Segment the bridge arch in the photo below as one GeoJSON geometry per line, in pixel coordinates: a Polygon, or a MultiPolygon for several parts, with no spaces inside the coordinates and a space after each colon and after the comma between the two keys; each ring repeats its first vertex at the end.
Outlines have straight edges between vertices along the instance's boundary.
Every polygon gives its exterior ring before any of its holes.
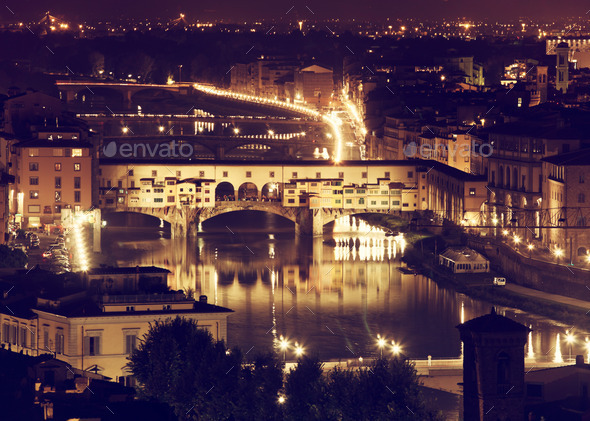
{"type": "Polygon", "coordinates": [[[137,226],[136,224],[143,221],[147,224],[139,226],[150,226],[169,229],[171,225],[171,221],[167,220],[167,215],[156,213],[128,209],[126,210],[111,210],[107,209],[102,211],[102,218],[107,222],[107,226],[114,225],[118,226],[122,225],[129,226],[137,226]],[[142,216],[139,219],[138,216],[142,216]]]}
{"type": "Polygon", "coordinates": [[[135,91],[131,96],[132,101],[135,103],[143,101],[164,100],[170,100],[175,98],[175,93],[168,89],[158,88],[146,88],[135,91]]]}
{"type": "Polygon", "coordinates": [[[261,190],[261,199],[264,201],[278,202],[281,201],[281,187],[279,183],[269,182],[264,185],[261,190]]]}
{"type": "Polygon", "coordinates": [[[75,92],[75,100],[81,104],[86,104],[92,107],[117,106],[123,105],[125,101],[125,96],[120,90],[108,87],[96,86],[98,87],[84,87],[75,92]]]}
{"type": "Polygon", "coordinates": [[[238,193],[238,200],[243,201],[253,201],[259,199],[259,190],[255,183],[249,182],[244,182],[239,186],[238,193]]]}
{"type": "Polygon", "coordinates": [[[235,200],[235,188],[231,182],[224,181],[216,185],[215,192],[216,201],[231,201],[235,200]]]}

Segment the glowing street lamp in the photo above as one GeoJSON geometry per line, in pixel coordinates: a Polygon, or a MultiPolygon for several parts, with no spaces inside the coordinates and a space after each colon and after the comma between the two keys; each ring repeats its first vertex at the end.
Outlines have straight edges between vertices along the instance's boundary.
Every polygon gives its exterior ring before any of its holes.
{"type": "Polygon", "coordinates": [[[269,137],[270,135],[271,137],[274,136],[275,132],[272,130],[268,130],[269,137]]]}
{"type": "Polygon", "coordinates": [[[527,248],[529,252],[529,258],[533,257],[532,256],[532,250],[534,249],[534,245],[531,243],[530,242],[527,246],[527,248]]]}
{"type": "Polygon", "coordinates": [[[129,128],[127,127],[123,127],[122,130],[123,134],[127,134],[129,130],[129,128]]]}
{"type": "Polygon", "coordinates": [[[301,357],[303,355],[304,351],[303,347],[296,342],[295,345],[295,353],[297,357],[301,357]]]}
{"type": "Polygon", "coordinates": [[[234,134],[237,134],[235,135],[239,134],[240,130],[240,129],[236,127],[236,128],[233,129],[234,134]]]}
{"type": "Polygon", "coordinates": [[[279,404],[284,404],[286,399],[285,398],[284,396],[279,396],[278,400],[279,404]]]}
{"type": "Polygon", "coordinates": [[[566,334],[565,339],[569,346],[569,358],[571,362],[572,354],[572,345],[575,341],[575,337],[571,331],[566,331],[566,334]]]}
{"type": "Polygon", "coordinates": [[[509,231],[507,230],[503,230],[502,233],[505,237],[506,236],[509,234],[509,231]]]}
{"type": "Polygon", "coordinates": [[[554,251],[555,257],[556,255],[557,262],[559,265],[559,261],[560,257],[562,257],[564,253],[562,249],[558,248],[555,248],[554,251]]]}
{"type": "Polygon", "coordinates": [[[164,126],[159,126],[158,129],[160,133],[164,132],[164,126]]]}
{"type": "Polygon", "coordinates": [[[493,225],[497,225],[498,221],[498,219],[496,218],[492,218],[492,221],[493,225]]]}
{"type": "Polygon", "coordinates": [[[289,344],[289,342],[281,335],[280,337],[279,346],[282,351],[283,351],[284,355],[284,361],[286,361],[286,352],[288,348],[289,344]]]}
{"type": "Polygon", "coordinates": [[[392,353],[396,356],[397,356],[401,353],[402,349],[400,345],[395,343],[396,342],[392,341],[392,353]]]}
{"type": "Polygon", "coordinates": [[[378,338],[377,342],[380,349],[381,358],[383,358],[383,349],[386,343],[386,340],[378,335],[377,338],[378,338]]]}

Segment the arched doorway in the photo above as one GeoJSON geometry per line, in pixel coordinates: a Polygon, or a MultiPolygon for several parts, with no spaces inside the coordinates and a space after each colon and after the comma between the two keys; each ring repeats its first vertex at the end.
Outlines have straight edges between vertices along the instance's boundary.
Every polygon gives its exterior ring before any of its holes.
{"type": "Polygon", "coordinates": [[[281,196],[280,187],[278,183],[271,182],[265,184],[262,189],[261,194],[261,200],[266,201],[277,202],[281,200],[281,196]]]}
{"type": "Polygon", "coordinates": [[[580,257],[584,257],[588,255],[588,252],[586,248],[584,247],[579,247],[577,251],[577,256],[580,257]]]}
{"type": "Polygon", "coordinates": [[[227,182],[222,182],[217,185],[215,191],[215,195],[216,201],[235,201],[235,191],[234,187],[231,183],[227,182]]]}
{"type": "Polygon", "coordinates": [[[241,184],[238,191],[238,200],[243,201],[258,201],[258,190],[256,184],[249,182],[241,184]]]}

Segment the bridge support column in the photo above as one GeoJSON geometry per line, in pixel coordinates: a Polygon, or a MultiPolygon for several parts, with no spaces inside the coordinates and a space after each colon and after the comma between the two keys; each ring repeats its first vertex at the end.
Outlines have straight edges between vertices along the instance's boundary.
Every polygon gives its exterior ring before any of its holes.
{"type": "Polygon", "coordinates": [[[132,94],[130,90],[125,90],[124,93],[124,107],[128,109],[132,108],[131,107],[132,99],[132,94]]]}
{"type": "Polygon", "coordinates": [[[216,149],[215,156],[216,154],[216,159],[223,160],[225,157],[225,150],[224,146],[218,145],[217,147],[216,145],[216,149]]]}
{"type": "Polygon", "coordinates": [[[323,224],[324,220],[323,215],[323,211],[320,209],[301,209],[296,222],[296,234],[300,235],[315,236],[323,236],[323,224]]]}
{"type": "Polygon", "coordinates": [[[170,222],[171,226],[171,238],[181,238],[187,236],[187,226],[186,221],[184,216],[179,214],[180,213],[176,213],[170,222]]]}

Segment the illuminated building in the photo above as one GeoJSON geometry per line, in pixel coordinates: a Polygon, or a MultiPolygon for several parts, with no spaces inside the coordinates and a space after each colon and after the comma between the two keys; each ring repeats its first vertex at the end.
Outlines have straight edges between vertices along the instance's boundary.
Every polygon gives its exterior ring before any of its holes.
{"type": "Polygon", "coordinates": [[[298,98],[311,105],[317,106],[318,108],[330,106],[334,92],[334,87],[333,74],[332,70],[317,65],[313,65],[296,71],[294,80],[295,86],[295,97],[298,98]]]}

